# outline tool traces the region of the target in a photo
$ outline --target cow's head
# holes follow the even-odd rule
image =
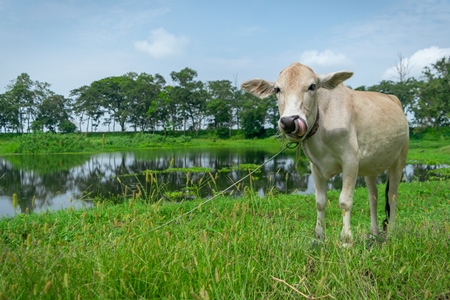
[[[247,81],[242,84],[242,89],[260,98],[266,98],[272,94],[276,94],[278,101],[278,105],[280,116],[278,124],[280,131],[285,134],[292,141],[302,141],[315,122],[317,114],[317,90],[320,88],[333,89],[354,74],[350,72],[339,72],[322,75],[316,75],[310,68],[299,63],[294,63],[283,70],[275,83],[260,79],[255,79]]]

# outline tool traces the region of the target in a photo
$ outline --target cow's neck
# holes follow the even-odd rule
[[[311,129],[307,134],[304,140],[306,140],[308,139],[315,134],[319,127],[319,108],[317,108],[317,112],[315,121]]]

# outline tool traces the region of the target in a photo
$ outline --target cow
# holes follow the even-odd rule
[[[242,84],[242,89],[260,98],[265,98],[273,94],[277,97],[280,116],[278,123],[279,130],[289,140],[300,144],[309,160],[314,183],[317,214],[315,234],[319,241],[325,239],[325,211],[327,200],[327,180],[342,172],[342,187],[339,198],[339,205],[342,211],[343,225],[340,238],[344,246],[351,246],[353,239],[350,226],[350,219],[357,176],[364,176],[368,190],[371,220],[370,231],[373,236],[379,237],[379,230],[377,216],[378,193],[376,183],[376,175],[387,170],[388,178],[386,184],[386,219],[383,223],[383,230],[390,233],[395,226],[396,203],[398,199],[398,189],[406,162],[409,140],[408,122],[400,102],[396,96],[374,92],[352,90],[342,83],[354,74],[350,72],[344,71],[318,75],[309,67],[296,62],[281,71],[277,80],[273,83],[262,79],[248,80]]]

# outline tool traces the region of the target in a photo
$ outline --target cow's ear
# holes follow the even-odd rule
[[[245,91],[252,94],[253,95],[262,99],[267,97],[275,93],[274,87],[274,83],[261,79],[251,79],[253,80],[244,81],[246,82],[242,83],[241,88]]]
[[[342,71],[340,72],[330,73],[318,76],[319,82],[319,87],[322,87],[328,89],[333,89],[339,85],[339,84],[348,79],[353,75],[353,72]]]

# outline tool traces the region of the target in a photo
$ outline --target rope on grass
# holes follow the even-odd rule
[[[202,202],[198,205],[192,209],[156,227],[149,231],[153,232],[172,223],[193,212],[198,209],[203,205],[209,202],[210,202],[240,183],[260,169],[280,154],[287,149],[293,149],[297,147],[299,143],[292,142],[288,142],[284,147],[284,148],[277,153],[271,157],[248,174],[239,180],[233,183],[228,187],[215,195],[209,199],[206,200]]]

